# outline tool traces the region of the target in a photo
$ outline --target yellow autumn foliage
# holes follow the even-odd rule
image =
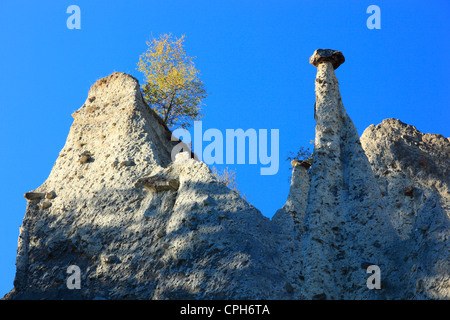
[[[201,116],[201,108],[203,99],[207,97],[203,82],[199,79],[200,71],[196,69],[193,61],[196,57],[191,57],[186,54],[183,44],[185,36],[183,35],[178,39],[169,34],[165,34],[157,38],[153,38],[147,42],[147,50],[140,56],[136,68],[144,74],[144,83],[142,86],[145,100],[156,112],[164,121],[169,128],[179,127],[186,128],[191,125],[191,121],[198,120]]]

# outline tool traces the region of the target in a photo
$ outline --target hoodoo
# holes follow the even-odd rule
[[[310,172],[311,179],[302,240],[302,251],[303,275],[305,279],[303,291],[306,298],[323,297],[334,299],[350,298],[356,296],[365,297],[372,292],[360,285],[368,277],[360,267],[362,261],[374,261],[386,270],[388,263],[382,253],[396,238],[383,207],[381,196],[369,162],[362,148],[356,128],[346,112],[341,97],[335,71],[345,60],[341,52],[328,49],[317,49],[310,59],[310,63],[317,67],[317,73],[315,81],[316,103],[316,132],[312,166]]]

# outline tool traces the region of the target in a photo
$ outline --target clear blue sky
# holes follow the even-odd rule
[[[308,144],[314,137],[314,81],[316,69],[307,62],[316,48],[341,49],[347,61],[336,71],[346,109],[361,135],[366,127],[392,117],[417,127],[420,131],[450,136],[449,43],[449,25],[450,1],[383,1],[379,0],[311,1],[248,0],[162,1],[11,1],[1,0],[0,5],[0,111],[0,193],[2,197],[0,224],[0,298],[13,287],[17,241],[26,206],[22,193],[35,189],[46,180],[58,155],[64,144],[72,121],[71,114],[84,103],[90,86],[98,79],[117,71],[129,73],[142,80],[142,76],[135,68],[139,56],[146,48],[145,42],[151,34],[172,33],[177,36],[186,34],[186,50],[191,55],[197,56],[196,63],[209,94],[202,128],[235,129],[280,129],[280,170],[276,176],[260,176],[258,165],[235,165],[239,187],[264,215],[270,217],[284,204],[289,190],[289,163],[284,160],[290,152]],[[66,28],[67,6],[77,4],[81,10],[81,30],[70,30]],[[374,4],[381,8],[381,30],[371,30],[366,27],[367,7]]]

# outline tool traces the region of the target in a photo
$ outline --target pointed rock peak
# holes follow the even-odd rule
[[[337,69],[341,64],[345,62],[345,59],[342,53],[342,52],[330,49],[317,49],[311,57],[310,56],[309,62],[316,67],[321,63],[328,61],[332,64],[334,69]]]
[[[103,191],[107,188],[121,189],[133,184],[138,178],[149,175],[153,169],[165,168],[172,162],[171,153],[177,141],[171,141],[171,132],[156,113],[146,104],[141,93],[139,81],[127,73],[115,72],[109,76],[96,81],[91,87],[85,102],[73,115],[74,119],[65,145],[56,161],[51,173],[44,186],[35,191],[40,192],[60,189],[65,186],[59,193],[68,195],[76,190],[85,190],[87,184],[91,190]]]
[[[83,106],[71,115],[76,119],[82,113],[94,114],[97,111],[103,111],[101,107],[108,107],[110,109],[119,105],[111,102],[117,102],[125,97],[142,100],[142,97],[140,93],[139,83],[137,79],[127,74],[119,72],[115,72],[109,76],[97,80],[91,87],[89,91],[88,96]]]
[[[137,79],[122,73],[115,73],[93,84],[86,101],[76,114],[65,145],[54,165],[49,177],[38,189],[26,193],[27,209],[19,238],[15,288],[8,298],[21,299],[45,298],[50,299],[93,299],[97,297],[117,300],[126,298],[137,299],[242,299],[247,298],[268,299],[274,294],[284,300],[288,294],[282,286],[288,281],[283,271],[272,267],[278,254],[269,219],[214,177],[209,167],[203,162],[192,159],[189,152],[178,154],[172,159],[173,144],[179,145],[179,141],[172,141],[159,119],[143,100]],[[93,280],[89,286],[81,286],[80,290],[67,290],[64,270],[69,265],[74,265],[81,269],[84,278]],[[180,273],[197,280],[197,275],[203,275],[199,281],[179,281]],[[243,279],[249,284],[242,290]],[[238,270],[224,273],[220,270]],[[59,286],[56,290],[50,283]]]

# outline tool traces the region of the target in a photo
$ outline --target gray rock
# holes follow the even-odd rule
[[[53,191],[49,191],[51,192],[47,192],[45,195],[45,198],[50,200],[55,198],[56,197],[56,193]]]
[[[312,163],[294,163],[289,194],[286,203],[270,220],[230,189],[216,181],[209,167],[189,152],[178,153],[172,160],[172,149],[178,142],[161,120],[145,103],[137,80],[125,73],[115,73],[98,81],[92,86],[85,104],[73,114],[74,120],[65,144],[48,178],[40,187],[26,194],[28,202],[18,242],[14,288],[4,299],[381,299],[449,299],[449,146],[449,140],[439,135],[427,135],[395,120],[386,120],[378,126],[370,126],[360,138],[342,103],[334,71],[344,59],[339,52],[317,50],[311,61],[317,66],[316,89],[316,136]],[[366,286],[367,275],[361,267],[373,262],[381,267],[383,290],[369,290]],[[79,291],[66,288],[67,267],[76,264],[82,272],[82,286]],[[80,141],[89,141],[89,150],[80,155]],[[54,190],[59,194],[38,202],[48,194],[46,190]],[[134,159],[129,167],[122,159]],[[43,203],[50,203],[51,207],[44,208]],[[84,165],[73,165],[78,160]]]
[[[159,176],[151,176],[153,177],[148,177],[139,179],[138,182],[139,182],[143,185],[146,190],[153,192],[158,192],[171,190],[175,191],[178,190],[179,186],[179,182],[177,180],[173,179],[169,179]]]
[[[384,195],[386,208],[392,225],[401,240],[395,252],[398,256],[398,267],[405,278],[403,298],[426,299],[450,299],[450,152],[450,139],[438,134],[424,134],[417,130],[414,126],[408,125],[396,119],[385,119],[381,124],[369,126],[361,136],[361,142],[371,164],[373,171],[377,177],[379,187]],[[390,174],[382,174],[388,169]]]
[[[28,200],[39,200],[45,197],[45,193],[39,192],[28,192],[24,194],[24,197]]]
[[[43,209],[46,209],[52,206],[52,203],[48,201],[44,201],[40,203],[39,202],[39,207]]]
[[[127,161],[123,161],[119,163],[119,167],[122,167],[126,166],[124,167],[134,166],[135,164],[133,160],[125,160]]]

